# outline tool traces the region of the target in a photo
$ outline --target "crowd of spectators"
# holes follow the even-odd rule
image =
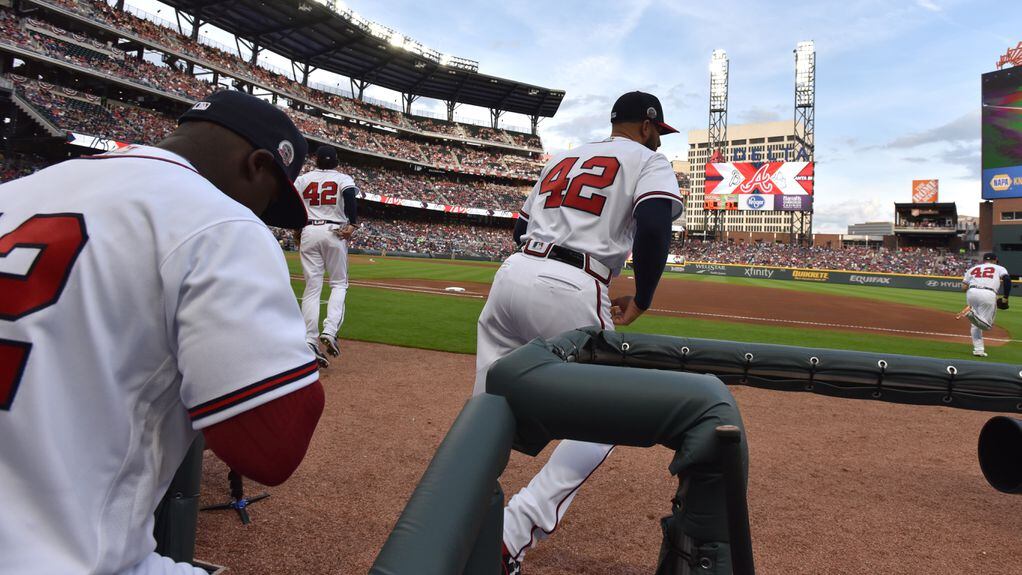
[[[304,132],[358,149],[400,159],[424,163],[449,170],[500,177],[533,180],[538,176],[540,165],[528,157],[495,152],[485,148],[455,142],[445,143],[402,135],[394,129],[376,129],[354,122],[329,122],[321,116],[304,113],[290,108],[288,112]],[[128,56],[115,48],[92,41],[92,48],[83,47],[77,35],[33,18],[17,18],[10,11],[0,10],[0,28],[6,41],[27,49],[111,75],[127,78],[150,87],[198,100],[217,88],[178,69],[182,62],[167,66]],[[260,67],[248,64],[218,49],[199,44],[156,24],[116,10],[103,2],[70,2],[66,7],[86,11],[115,25],[128,27],[146,37],[172,38],[171,48],[198,50],[224,67],[243,76],[242,72],[261,75],[260,80],[281,88],[267,79],[276,78],[286,88],[300,85]],[[396,111],[333,95],[328,96],[345,105],[345,111],[362,110],[361,115],[398,125],[407,118]],[[75,113],[75,125],[102,124],[109,119],[102,113],[86,122],[87,109]],[[473,126],[473,137],[492,137],[509,144],[504,132]],[[433,126],[448,125],[448,131],[460,131],[462,126],[420,117],[415,121]],[[65,114],[58,110],[57,117]]]
[[[49,163],[46,159],[39,156],[28,154],[13,154],[9,156],[0,153],[0,183],[5,182],[29,175],[34,172],[47,166]]]
[[[351,242],[351,249],[372,250],[386,252],[402,252],[433,255],[453,254],[459,256],[484,257],[490,259],[502,259],[514,252],[511,230],[505,227],[440,222],[427,219],[412,219],[381,216],[364,219]]]
[[[114,48],[104,49],[86,47],[70,33],[38,20],[26,17],[20,19],[8,10],[0,10],[0,40],[30,51],[101,73],[131,80],[151,88],[194,99],[201,99],[213,90],[213,86],[209,83],[183,73],[171,66],[161,66],[145,60],[128,57]]]
[[[69,95],[52,86],[12,75],[17,92],[52,123],[61,129],[128,143],[155,144],[167,136],[175,127],[174,119],[154,111],[118,103],[100,104],[97,98],[92,102]],[[353,176],[364,192],[404,199],[458,206],[498,210],[517,211],[529,188],[481,180],[463,181],[442,175],[380,167],[360,166],[345,164],[341,169]],[[363,130],[342,127],[339,139],[359,148],[384,152]],[[296,122],[304,132],[326,137],[322,131],[311,129],[319,125],[312,118],[299,112],[291,112]]]
[[[39,82],[12,75],[16,92],[26,100],[49,121],[60,129],[128,143],[155,144],[171,133],[176,125],[174,120],[157,112],[120,103],[101,103],[96,97],[64,90]]]
[[[438,120],[419,116],[407,115],[395,110],[306,86],[280,73],[243,60],[237,55],[203,41],[197,42],[171,28],[164,27],[152,21],[116,9],[103,0],[48,0],[56,4],[85,16],[96,19],[118,29],[128,31],[151,42],[165,46],[198,61],[203,61],[245,80],[271,87],[283,93],[297,96],[324,108],[394,126],[458,137],[469,137],[487,141],[529,147],[540,151],[543,145],[538,136]]]
[[[529,189],[525,187],[515,187],[482,180],[468,181],[460,181],[439,175],[422,173],[413,173],[408,171],[381,167],[358,166],[350,164],[342,164],[338,169],[352,176],[362,191],[379,195],[446,205],[510,211],[518,211]]]
[[[773,243],[719,242],[705,242],[689,241],[682,246],[678,245],[672,246],[672,253],[683,255],[687,261],[695,261],[734,264],[749,264],[788,267],[927,275],[960,276],[975,262],[962,254],[932,249],[902,249],[894,250],[856,246],[833,248],[817,246],[804,247]]]

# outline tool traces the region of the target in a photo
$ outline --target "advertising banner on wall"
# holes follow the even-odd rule
[[[669,266],[670,271],[688,274],[784,280],[811,283],[819,283],[913,289],[955,292],[961,292],[961,277],[930,276],[834,270],[804,269],[691,261]]]
[[[930,180],[912,180],[912,203],[934,203],[938,202],[938,196],[939,180],[934,179]]]

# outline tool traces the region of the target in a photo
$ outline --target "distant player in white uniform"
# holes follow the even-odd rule
[[[523,245],[521,252],[510,256],[498,270],[486,304],[478,321],[476,394],[484,392],[487,371],[495,361],[536,337],[554,337],[568,330],[595,325],[607,329],[630,324],[649,307],[668,255],[672,221],[684,210],[676,177],[666,156],[656,153],[662,135],[677,132],[665,123],[660,102],[651,94],[632,92],[619,97],[611,112],[612,137],[558,154],[549,161],[524,204],[515,231],[515,241]],[[582,483],[604,461],[614,446],[562,440],[546,465],[524,489],[510,499],[504,515],[505,572],[518,573],[525,551],[554,530]],[[635,271],[635,295],[609,300],[609,280],[618,273],[632,251]]]
[[[337,344],[337,335],[344,319],[346,293],[348,286],[348,242],[357,227],[357,186],[350,176],[339,171],[336,150],[330,146],[320,146],[315,153],[316,168],[299,176],[294,185],[302,193],[309,215],[309,223],[300,232],[299,248],[305,283],[301,307],[306,323],[306,341],[316,355],[321,367],[327,367],[329,362],[317,345],[317,336],[329,355],[336,357],[341,353]],[[329,274],[331,291],[321,332],[319,326],[324,269]]]
[[[971,332],[974,356],[984,357],[988,355],[985,351],[983,332],[992,329],[999,299],[1003,299],[1005,307],[1010,294],[1011,288],[1011,280],[1009,272],[1003,267],[997,264],[997,259],[995,253],[986,253],[983,257],[984,262],[972,267],[963,275],[963,288],[966,292],[966,307],[955,318],[965,317],[972,323]]]
[[[208,447],[236,471],[264,484],[284,482],[302,459],[324,404],[315,359],[304,342],[302,320],[291,289],[285,260],[265,223],[296,228],[307,216],[292,183],[305,156],[306,142],[285,114],[268,103],[240,92],[219,92],[185,113],[177,130],[157,147],[131,146],[102,155],[67,161],[0,186],[0,425],[0,572],[15,574],[200,574],[206,571],[155,554],[153,511],[200,430]]]

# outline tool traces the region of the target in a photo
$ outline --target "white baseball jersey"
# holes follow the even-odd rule
[[[342,194],[348,188],[356,187],[354,180],[348,175],[333,169],[326,170],[314,169],[299,176],[295,183],[295,188],[301,192],[304,199],[310,220],[325,220],[343,224],[349,223],[344,211],[344,202]]]
[[[1002,278],[1010,275],[1006,268],[994,263],[982,263],[969,268],[963,276],[963,282],[972,287],[992,289],[996,292],[1000,292],[1002,285]]]
[[[675,173],[665,156],[627,138],[612,137],[602,141],[588,144],[560,153],[548,162],[520,211],[529,224],[523,239],[555,244],[588,254],[612,269],[613,275],[617,275],[631,250],[635,229],[633,214],[636,206],[644,201],[656,198],[665,198],[673,201],[672,218],[677,218],[684,208]]]
[[[0,186],[0,287],[0,479],[3,507],[0,517],[0,571],[7,573],[121,573],[151,557],[155,508],[198,431],[316,381],[316,362],[304,342],[304,325],[291,289],[286,262],[270,231],[251,211],[223,194],[178,155],[157,148],[134,146],[99,156],[68,161]]]

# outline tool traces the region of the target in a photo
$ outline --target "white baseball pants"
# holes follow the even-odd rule
[[[333,232],[342,226],[334,224],[309,225],[302,229],[300,253],[305,285],[301,306],[306,325],[307,341],[316,345],[319,332],[335,338],[344,320],[346,290],[348,286],[348,242],[338,237]],[[327,316],[323,323],[322,331],[319,330],[320,305],[324,271],[329,274],[331,291],[327,307]]]
[[[486,372],[495,361],[536,337],[550,338],[575,328],[597,325],[613,330],[607,286],[581,270],[561,262],[518,253],[509,257],[498,270],[487,301],[478,322],[477,355],[477,371],[474,394],[484,393]],[[569,440],[564,440],[556,447],[549,460],[528,485],[511,498],[504,510],[504,542],[511,554],[521,561],[526,550],[553,532],[581,486],[609,455],[614,446]]]
[[[996,293],[990,290],[975,288],[970,288],[966,293],[967,304],[972,308],[966,316],[972,324],[971,329],[971,335],[974,351],[981,352],[985,351],[983,333],[993,327],[996,313]]]

